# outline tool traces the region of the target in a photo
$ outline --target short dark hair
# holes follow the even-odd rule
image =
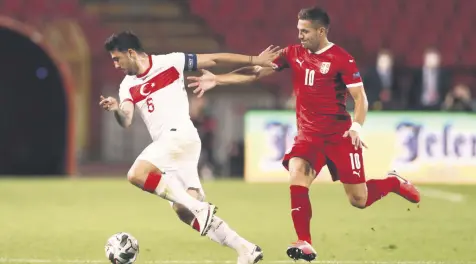
[[[123,31],[125,32],[115,33],[111,35],[111,36],[107,38],[104,45],[105,49],[109,52],[117,50],[117,51],[124,52],[128,50],[128,49],[132,49],[139,52],[144,52],[144,50],[141,43],[139,39],[135,34],[130,31]]]
[[[317,7],[311,7],[309,8],[305,8],[300,10],[298,14],[298,19],[303,20],[309,20],[317,22],[327,29],[329,28],[330,24],[330,19],[327,13],[324,9]]]

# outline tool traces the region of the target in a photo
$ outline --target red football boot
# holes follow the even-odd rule
[[[387,175],[396,177],[400,182],[399,188],[394,192],[409,201],[413,203],[419,203],[420,201],[420,194],[417,188],[407,180],[402,177],[394,170],[390,172]]]
[[[302,259],[303,260],[310,262],[316,258],[317,254],[313,247],[307,242],[306,241],[298,240],[290,245],[287,250],[287,254],[291,259],[296,260]]]

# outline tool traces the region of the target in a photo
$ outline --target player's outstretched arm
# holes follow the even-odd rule
[[[116,119],[119,124],[120,125],[125,128],[129,127],[132,123],[132,121],[134,110],[134,106],[132,102],[127,100],[122,103],[119,105],[116,99],[112,97],[110,97],[104,98],[101,94],[100,98],[100,102],[99,105],[103,107],[105,110],[113,112]]]
[[[276,71],[271,67],[250,66],[241,68],[226,74],[216,75],[206,70],[202,70],[203,76],[190,76],[186,78],[191,81],[188,85],[189,88],[195,88],[193,92],[199,97],[200,97],[207,91],[217,86],[222,86],[234,84],[239,84],[248,83],[259,79],[263,77],[268,76]]]
[[[229,73],[220,75],[217,75],[217,85],[227,85],[234,84],[249,83],[270,75],[276,71],[271,67],[252,66],[240,68]]]
[[[260,55],[256,56],[251,56],[238,54],[228,53],[201,54],[197,54],[197,68],[202,69],[211,67],[215,66],[219,64],[237,64],[248,65],[269,66],[273,66],[273,60],[279,56],[279,52],[280,48],[271,45],[264,51]]]

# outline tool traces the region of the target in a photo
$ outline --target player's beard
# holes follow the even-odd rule
[[[134,76],[132,75],[137,75],[138,71],[138,67],[134,62],[131,58],[128,64],[124,69],[124,73],[127,75]]]
[[[302,40],[301,43],[302,46],[307,49],[312,49],[313,47],[312,43],[314,42],[310,39],[305,39],[307,40]]]
[[[319,41],[317,41],[309,39],[303,42],[301,42],[301,44],[303,47],[312,51],[315,52],[318,50],[319,50]]]
[[[136,75],[138,71],[136,71],[138,70],[134,68],[136,67],[131,66],[125,69],[124,70],[125,74],[131,76]]]
[[[301,44],[304,48],[312,50],[313,48],[313,46],[312,46],[310,41],[308,40],[306,41],[302,41]]]

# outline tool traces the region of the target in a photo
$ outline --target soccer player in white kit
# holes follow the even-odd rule
[[[146,54],[137,36],[129,31],[111,35],[105,42],[105,48],[111,55],[115,68],[123,70],[126,75],[119,87],[119,101],[112,97],[100,97],[100,104],[105,110],[113,112],[118,123],[125,128],[131,125],[134,109],[138,110],[146,125],[153,141],[137,158],[127,174],[129,181],[137,187],[170,201],[180,220],[191,226],[203,236],[208,236],[211,240],[236,250],[238,254],[238,264],[247,264],[256,263],[264,257],[260,247],[242,238],[221,219],[214,215],[217,207],[204,201],[204,192],[200,182],[197,166],[201,149],[201,143],[198,133],[189,117],[189,104],[184,82],[184,71],[193,71],[214,66],[218,63],[233,63],[249,65],[270,66],[278,54],[278,49],[271,46],[258,56],[250,56],[226,53],[208,54],[196,54],[176,52],[162,55],[150,55]]]

